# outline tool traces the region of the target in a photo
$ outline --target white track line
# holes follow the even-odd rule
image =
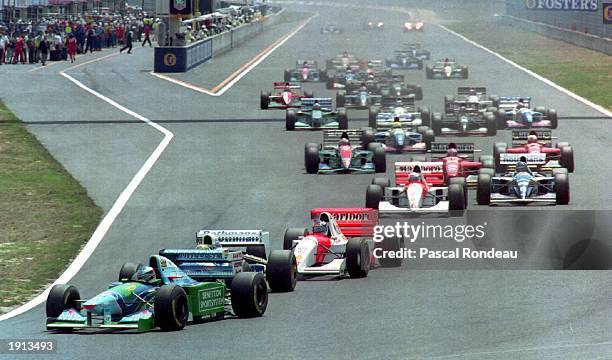
[[[281,41],[262,55],[252,64],[235,77],[227,84],[216,92],[211,91],[179,80],[166,75],[150,72],[150,74],[183,87],[215,97],[221,96],[252,70],[257,66],[277,49],[284,44],[296,34],[313,19],[320,15],[316,14],[307,19],[299,26],[290,33]]]
[[[69,266],[54,283],[45,290],[45,291],[23,305],[7,313],[0,316],[0,321],[8,319],[23,313],[37,306],[45,301],[53,285],[66,283],[74,277],[93,253],[102,240],[137,188],[169,144],[174,135],[173,133],[143,116],[123,106],[111,99],[89,88],[79,81],[64,72],[66,70],[60,72],[60,75],[66,78],[79,87],[123,112],[144,122],[164,134],[164,138],[149,157],[119,196],[109,211],[104,217],[86,244]],[[69,70],[86,64],[79,64],[79,65],[66,69]],[[99,61],[102,58],[93,60]]]
[[[444,30],[458,37],[474,46],[487,52],[516,68],[523,71],[539,80],[556,89],[592,108],[608,117],[612,117],[612,113],[603,107],[588,100],[559,85],[552,81],[520,65],[508,59],[496,52],[491,50],[484,46],[440,24],[435,24]]]

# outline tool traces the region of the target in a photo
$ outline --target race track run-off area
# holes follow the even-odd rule
[[[424,70],[407,73],[409,82],[423,85],[424,103],[434,111],[443,111],[443,98],[465,84],[484,86],[493,94],[512,95],[529,94],[538,104],[556,108],[560,116],[580,119],[562,119],[554,135],[574,146],[576,170],[571,176],[571,204],[546,213],[583,215],[593,210],[612,210],[612,193],[606,188],[612,169],[604,165],[612,135],[605,113],[596,108],[433,23],[422,34],[403,34],[400,27],[408,14],[380,9],[368,15],[383,17],[387,27],[384,33],[365,33],[360,29],[365,10],[348,6],[349,1],[337,1],[328,6],[288,3],[281,5],[298,16],[267,31],[251,41],[179,77],[204,89],[211,89],[211,77],[224,79],[287,33],[300,28],[217,97],[152,75],[153,51],[147,48],[136,48],[131,56],[112,56],[78,67],[59,65],[30,74],[1,73],[11,81],[31,79],[38,91],[31,84],[1,92],[0,96],[29,129],[85,188],[105,213],[105,221],[63,279],[78,287],[83,299],[96,294],[116,279],[123,262],[143,262],[163,248],[192,248],[197,229],[263,229],[270,232],[271,249],[281,249],[285,228],[308,226],[310,209],[318,207],[362,207],[371,175],[307,175],[304,168],[304,143],[322,141],[320,132],[286,132],[283,111],[259,111],[259,90],[268,90],[297,59],[324,60],[346,50],[364,58],[385,58],[406,41],[426,44],[435,58],[449,56],[471,67],[468,81],[426,81]],[[610,277],[608,272],[538,270],[560,268],[553,255],[550,261],[524,261],[521,271],[503,271],[491,263],[422,264],[405,261],[401,268],[373,269],[365,279],[317,279],[299,282],[294,293],[271,294],[265,316],[253,319],[232,319],[188,326],[182,331],[138,334],[107,333],[89,336],[90,332],[53,334],[46,332],[44,302],[0,323],[0,338],[55,339],[59,350],[44,359],[103,359],[138,358],[153,352],[155,358],[257,359],[272,358],[402,359],[415,358],[524,359],[555,358],[584,359],[612,357],[611,326]],[[508,229],[513,226],[537,226],[538,211],[529,212],[533,223],[504,224],[504,219],[520,219],[514,212],[477,206],[473,190],[469,198],[470,209],[515,238],[498,240],[527,252],[542,252],[529,244],[548,235],[541,231],[528,236]],[[510,142],[509,132],[500,131],[495,138],[478,137],[455,140],[472,142],[487,155],[496,141]],[[346,28],[343,36],[320,36],[319,28],[330,21]],[[37,99],[54,96],[44,115],[28,106],[27,96]],[[349,128],[365,127],[368,112],[349,110]],[[319,96],[333,96],[321,82],[304,86]],[[439,218],[426,220],[442,224],[457,224],[465,218]],[[387,155],[387,176],[392,176],[392,163],[403,157]]]

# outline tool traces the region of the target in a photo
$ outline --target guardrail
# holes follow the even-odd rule
[[[536,22],[508,15],[501,16],[502,23],[507,25],[519,27],[526,30],[536,32],[548,37],[567,42],[579,46],[602,52],[609,55],[612,55],[612,40],[608,38],[600,37],[596,35],[582,33],[577,31],[566,29],[552,25]]]
[[[211,58],[227,51],[263,32],[264,26],[272,26],[277,22],[280,14],[283,10],[279,12],[266,16],[263,20],[243,25],[203,40],[197,41],[186,46],[176,47],[156,47],[154,50],[155,54],[154,63],[154,71],[160,73],[174,73],[185,72],[207,61]]]

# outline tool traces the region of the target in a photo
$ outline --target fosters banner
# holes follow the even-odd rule
[[[599,7],[598,6],[598,0],[524,0],[525,5],[527,9],[534,10],[552,10],[575,11],[597,11]]]

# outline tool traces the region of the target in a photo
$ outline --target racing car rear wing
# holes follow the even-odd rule
[[[499,108],[505,110],[514,108],[518,102],[518,101],[521,97],[524,101],[524,102],[527,107],[531,107],[531,97],[513,96],[501,96],[500,99],[499,104]]]
[[[313,222],[318,221],[321,213],[326,212],[332,215],[343,234],[347,237],[357,237],[372,236],[374,232],[374,228],[378,223],[378,211],[373,209],[365,208],[317,208],[311,210],[311,219]]]
[[[419,43],[407,43],[403,44],[404,48],[405,48],[409,50],[412,48],[419,49],[423,46]]]
[[[302,98],[301,103],[301,111],[311,111],[313,106],[317,101],[321,107],[322,111],[323,110],[331,111],[332,107],[332,99],[330,98]]]
[[[398,97],[383,97],[382,102],[382,107],[385,108],[394,108],[398,106],[401,106],[406,108],[415,109],[415,100],[414,96],[402,96]],[[397,100],[401,100],[399,104]]]
[[[299,89],[301,88],[301,84],[296,82],[274,82],[273,84],[273,88],[276,89],[285,89],[286,85],[287,86],[291,89]]]
[[[449,148],[456,148],[459,156],[463,158],[473,159],[474,155],[476,151],[473,143],[453,143],[431,142],[431,153],[433,158],[440,158],[445,157]]]
[[[519,160],[523,157],[525,157],[527,161],[526,161],[528,166],[533,166],[544,165],[547,161],[545,153],[499,153],[500,159],[500,165],[516,165]]]
[[[296,68],[300,68],[305,66],[309,68],[318,68],[318,64],[316,60],[297,60],[296,63]]]
[[[526,144],[529,135],[536,135],[538,142],[543,143],[547,146],[550,146],[552,143],[552,131],[549,129],[516,129],[512,131],[512,146],[522,145]]]
[[[395,181],[396,185],[401,186],[408,184],[409,175],[413,172],[415,166],[419,166],[421,170],[421,173],[424,177],[427,183],[431,185],[438,185],[444,183],[444,176],[443,163],[439,161],[437,162],[395,162]]]
[[[327,129],[323,131],[323,148],[329,148],[338,146],[338,144],[343,135],[347,136],[352,144],[361,144],[362,138],[363,130],[358,129],[342,130],[331,129]]]
[[[196,232],[196,244],[209,245],[213,245],[217,244],[227,248],[253,246],[260,246],[265,248],[269,247],[269,233],[261,230],[210,230],[204,229]]]
[[[458,95],[469,95],[473,94],[480,95],[486,95],[486,87],[458,87],[457,92]]]

